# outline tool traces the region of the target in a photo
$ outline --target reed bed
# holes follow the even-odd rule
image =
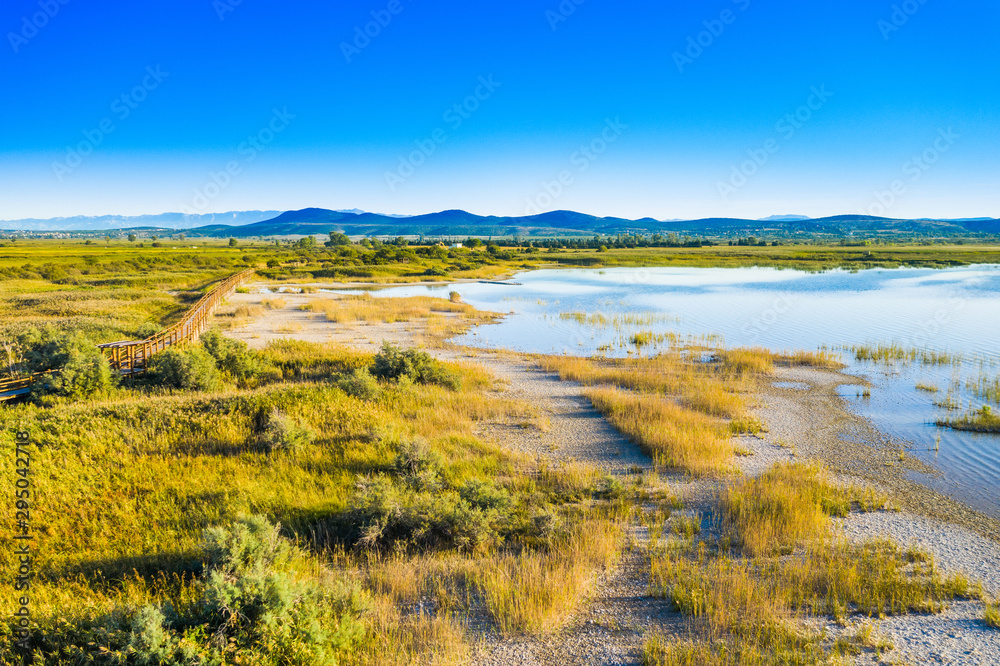
[[[1000,415],[994,412],[990,406],[985,405],[977,410],[970,410],[960,417],[947,419],[938,419],[935,424],[942,427],[948,427],[955,430],[984,433],[1000,433]]]
[[[856,360],[890,365],[900,363],[905,364],[920,363],[924,365],[960,365],[965,358],[961,355],[920,348],[908,347],[895,342],[891,343],[866,344],[847,347],[846,349],[854,353]]]

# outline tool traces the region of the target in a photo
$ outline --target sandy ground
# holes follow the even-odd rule
[[[905,511],[853,515],[841,523],[845,535],[852,539],[891,538],[905,546],[913,542],[930,551],[943,570],[964,572],[994,594],[1000,594],[1000,544],[994,539],[1000,531],[995,523],[955,501],[905,480],[904,470],[918,461],[897,462],[901,443],[889,440],[867,421],[849,413],[836,393],[837,385],[861,382],[840,373],[806,368],[778,368],[775,380],[793,384],[766,387],[758,397],[755,412],[769,427],[760,437],[743,436],[738,444],[754,454],[736,458],[744,477],[759,475],[776,462],[807,458],[820,460],[847,482],[874,484],[888,492]],[[537,369],[528,357],[511,353],[461,349],[434,343],[421,335],[419,323],[342,326],[298,309],[313,298],[330,298],[330,294],[281,294],[287,305],[243,322],[226,333],[259,349],[275,338],[347,344],[371,352],[385,340],[405,346],[434,346],[428,351],[444,360],[472,360],[485,366],[503,382],[510,396],[527,400],[540,409],[546,428],[523,428],[511,423],[486,425],[480,435],[510,449],[550,463],[581,462],[617,475],[653,468],[650,460],[635,446],[620,436],[593,408],[578,385]],[[488,634],[479,637],[471,661],[476,664],[639,664],[644,636],[651,631],[682,636],[685,621],[663,601],[647,596],[649,540],[644,527],[634,525],[619,567],[602,577],[592,598],[578,609],[561,630],[547,636],[504,639]],[[883,658],[908,663],[1000,664],[1000,632],[984,627],[981,602],[961,602],[937,616],[910,615],[876,622],[877,628],[897,647]],[[711,516],[722,484],[715,481],[690,481],[679,476],[666,479],[689,511]],[[235,294],[229,305],[255,305],[274,294]],[[852,629],[848,627],[828,626],[832,637]],[[874,653],[858,656],[858,663],[873,663]]]

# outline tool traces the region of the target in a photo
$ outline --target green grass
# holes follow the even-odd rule
[[[977,378],[968,380],[965,387],[974,395],[981,400],[986,400],[1000,405],[1000,375],[990,375],[982,370]]]
[[[951,428],[955,430],[985,433],[1000,433],[1000,416],[989,406],[984,406],[978,410],[968,412],[961,417],[949,419],[941,419],[936,421],[936,425]]]

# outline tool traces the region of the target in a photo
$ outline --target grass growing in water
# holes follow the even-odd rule
[[[1000,433],[1000,415],[996,414],[990,406],[984,405],[979,410],[971,411],[958,418],[950,419],[943,419],[936,421],[936,425],[956,430],[986,433]]]
[[[982,371],[977,378],[968,380],[965,387],[974,395],[981,400],[987,400],[1000,405],[1000,376],[991,376]]]
[[[905,347],[898,343],[887,343],[870,344],[850,346],[845,349],[854,353],[856,360],[861,361],[868,361],[881,364],[912,363],[918,362],[924,365],[957,365],[962,363],[963,359],[961,355],[935,351],[921,348]]]

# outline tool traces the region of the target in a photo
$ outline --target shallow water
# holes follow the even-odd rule
[[[851,372],[873,381],[870,398],[860,397],[855,386],[845,393],[850,406],[891,435],[913,444],[910,452],[938,468],[942,474],[918,479],[979,509],[1000,517],[1000,437],[938,429],[932,421],[950,413],[932,404],[943,397],[953,381],[1000,371],[1000,266],[982,265],[949,269],[877,269],[854,272],[839,270],[819,273],[761,268],[726,269],[696,268],[582,269],[529,271],[513,278],[519,285],[471,283],[443,286],[409,286],[380,290],[375,294],[387,296],[431,295],[444,297],[457,290],[466,302],[480,309],[510,313],[501,323],[476,328],[453,342],[477,347],[501,347],[533,352],[606,355],[650,354],[678,339],[715,341],[730,346],[764,346],[774,350],[840,348],[857,344],[898,342],[903,346],[960,354],[967,358],[960,366],[884,365],[856,361],[852,352],[841,353]],[[964,406],[984,404],[961,387],[954,393]],[[653,339],[641,348],[632,343],[634,334],[649,331]],[[918,381],[940,386],[939,394],[915,390]]]

